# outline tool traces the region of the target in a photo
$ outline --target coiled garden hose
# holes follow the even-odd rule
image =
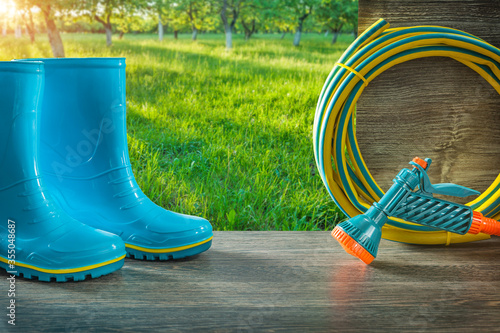
[[[437,26],[419,26],[389,29],[389,24],[381,18],[357,38],[342,55],[333,68],[326,81],[319,98],[314,119],[313,136],[314,151],[317,167],[324,183],[330,195],[341,210],[350,217],[365,213],[373,202],[378,202],[384,194],[371,175],[365,164],[357,143],[354,125],[354,113],[356,102],[367,85],[382,72],[393,66],[406,61],[426,57],[449,57],[464,64],[478,73],[500,94],[500,50],[474,35],[455,29]],[[416,224],[396,218],[391,218],[383,229],[382,238],[401,242],[419,244],[445,244],[466,242],[489,238],[486,234],[470,235],[459,235]],[[486,216],[498,220],[500,216],[500,174],[488,189],[467,205]]]

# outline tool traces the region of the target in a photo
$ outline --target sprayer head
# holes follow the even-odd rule
[[[381,227],[370,217],[363,214],[354,217],[337,225],[332,231],[332,235],[342,246],[348,253],[358,258],[367,264],[370,264],[376,256],[381,238]]]

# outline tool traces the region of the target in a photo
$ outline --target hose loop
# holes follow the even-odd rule
[[[379,201],[384,194],[371,175],[365,164],[357,143],[354,125],[355,104],[368,84],[384,71],[398,64],[418,58],[431,57],[449,57],[469,67],[483,77],[500,94],[500,50],[494,46],[475,36],[459,30],[437,26],[419,26],[390,29],[388,23],[384,19],[379,19],[353,42],[336,62],[323,87],[316,108],[313,129],[314,155],[319,173],[328,192],[340,209],[349,217],[364,213],[375,202]],[[444,231],[440,231],[396,218],[391,218],[383,229],[383,238],[401,242],[419,244],[444,244],[465,242],[488,238],[485,234],[471,235],[450,235]],[[477,198],[467,204],[473,209],[481,212],[486,216],[498,220],[500,216],[500,174],[488,189]]]

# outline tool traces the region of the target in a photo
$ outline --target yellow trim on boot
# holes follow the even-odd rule
[[[80,272],[90,270],[108,265],[119,261],[125,258],[125,255],[119,257],[102,263],[70,269],[46,269],[37,267],[32,265],[22,263],[16,261],[15,266],[18,266],[27,268],[32,269],[36,271],[44,273],[57,274],[64,274]],[[0,261],[8,264],[10,261],[0,255]]]
[[[214,238],[213,237],[212,235],[211,237],[207,239],[200,242],[188,245],[178,247],[168,248],[159,249],[147,248],[125,243],[126,247],[137,250],[150,253],[168,253],[180,251],[196,247],[197,246],[201,245],[210,241]]]

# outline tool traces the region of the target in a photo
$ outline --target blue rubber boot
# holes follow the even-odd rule
[[[44,62],[46,73],[46,85],[44,97],[41,139],[43,156],[41,162],[42,173],[54,191],[58,201],[71,216],[93,227],[119,235],[125,242],[128,257],[139,259],[162,260],[182,258],[198,254],[210,248],[213,235],[210,223],[202,218],[184,215],[165,210],[152,202],[141,190],[135,180],[129,159],[126,126],[125,62],[125,58],[97,58],[67,59],[36,59]]]
[[[123,241],[115,235],[87,226],[69,216],[56,203],[39,172],[39,126],[41,113],[39,108],[44,84],[44,67],[42,63],[26,62],[0,62],[0,245],[0,266],[10,274],[43,281],[79,281],[90,277],[95,278],[112,272],[122,267],[125,255],[125,247]]]

